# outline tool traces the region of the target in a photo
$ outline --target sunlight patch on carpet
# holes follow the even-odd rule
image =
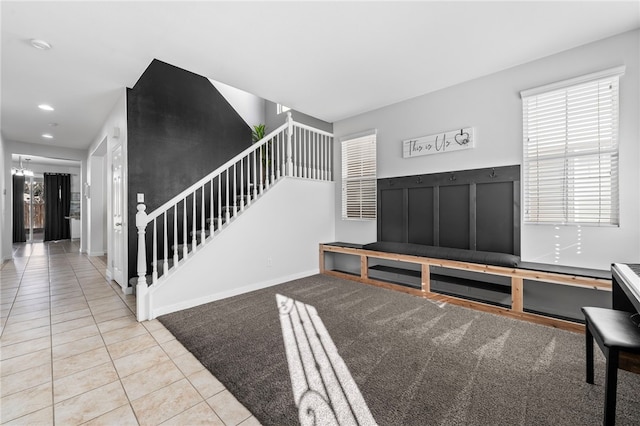
[[[276,293],[276,300],[280,315],[280,320],[295,403],[299,412],[299,417],[301,425],[372,425],[376,423],[360,391],[343,360],[338,353],[337,348],[314,307]]]

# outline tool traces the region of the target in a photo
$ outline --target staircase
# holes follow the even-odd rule
[[[135,281],[137,300],[137,316],[140,321],[154,318],[153,294],[210,244],[217,240],[244,213],[256,203],[284,178],[288,177],[316,181],[332,181],[333,134],[293,121],[290,112],[284,124],[158,208],[147,214],[144,202],[137,205],[136,224],[138,233],[137,268],[138,277]]]

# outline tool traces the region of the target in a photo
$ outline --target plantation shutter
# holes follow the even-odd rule
[[[376,133],[342,141],[342,219],[376,219],[376,200],[377,196],[376,177]]]
[[[618,169],[618,80],[624,69],[618,68],[564,82],[522,92],[523,110],[523,140],[524,223],[583,224],[619,225]]]

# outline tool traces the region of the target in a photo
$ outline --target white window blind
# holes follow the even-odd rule
[[[622,72],[618,69],[570,81],[523,92],[523,125],[524,147],[523,151],[524,205],[524,222],[531,223],[619,225],[618,174],[618,80]]]
[[[376,200],[377,196],[376,177],[376,133],[342,141],[342,219],[376,219]]]

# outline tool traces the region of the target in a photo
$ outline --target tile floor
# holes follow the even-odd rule
[[[260,423],[157,320],[139,323],[135,319],[135,296],[124,295],[117,284],[105,279],[105,259],[79,254],[77,242],[65,241],[14,245],[13,261],[4,262],[0,270],[0,423],[26,425],[46,424],[69,425],[154,425],[158,424],[189,425],[196,424],[252,426]]]

